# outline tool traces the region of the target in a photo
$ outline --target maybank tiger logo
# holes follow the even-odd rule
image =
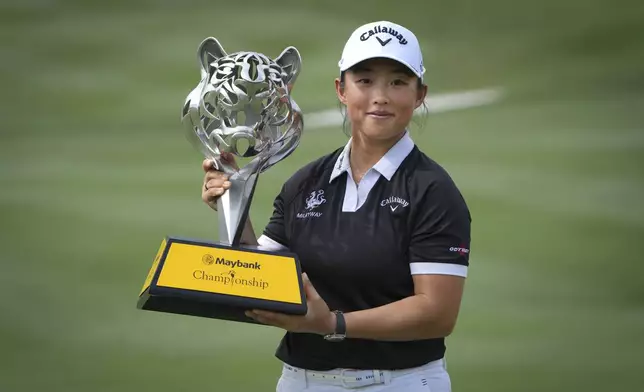
[[[306,199],[306,208],[307,210],[311,210],[316,208],[322,204],[323,204],[327,201],[324,197],[324,190],[319,190],[311,192],[310,196]]]
[[[305,208],[306,212],[300,212],[295,216],[299,219],[314,218],[318,218],[322,216],[323,212],[312,211],[327,201],[324,195],[324,190],[316,190],[311,192],[305,200]]]

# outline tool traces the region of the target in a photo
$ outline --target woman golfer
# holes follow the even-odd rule
[[[247,315],[263,323],[287,330],[275,354],[284,364],[276,391],[340,391],[357,388],[364,391],[451,391],[450,380],[445,363],[445,339],[454,329],[461,301],[468,264],[471,220],[468,208],[457,187],[444,169],[415,146],[407,129],[415,109],[422,105],[427,91],[421,50],[416,36],[406,28],[390,22],[382,21],[361,26],[348,38],[339,64],[340,76],[335,82],[338,99],[344,105],[351,128],[351,137],[347,145],[302,167],[284,184],[274,203],[274,212],[262,235],[257,240],[248,221],[242,241],[272,250],[288,250],[298,255],[303,269],[308,312],[304,317],[250,310]],[[205,180],[201,198],[212,207],[229,186],[223,173],[212,170],[210,162],[204,160]]]

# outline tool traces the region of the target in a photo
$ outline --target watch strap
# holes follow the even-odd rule
[[[343,312],[338,310],[333,311],[336,315],[336,323],[335,334],[342,335],[346,335],[346,323]]]

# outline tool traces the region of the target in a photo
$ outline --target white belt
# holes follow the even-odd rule
[[[399,370],[366,370],[344,369],[335,369],[327,371],[312,371],[299,368],[284,364],[283,371],[285,375],[315,383],[319,382],[342,386],[346,388],[358,388],[375,384],[389,384],[393,378],[419,371],[427,370],[435,368],[445,369],[444,364],[444,360],[440,359],[419,367]]]

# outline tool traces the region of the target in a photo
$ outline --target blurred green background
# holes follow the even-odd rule
[[[249,49],[276,56],[289,44],[299,48],[304,64],[293,95],[306,114],[338,106],[332,85],[341,51],[347,36],[362,23],[386,19],[405,25],[419,36],[424,50],[430,94],[494,87],[504,91],[501,102],[467,110],[432,114],[411,134],[418,145],[450,172],[467,199],[474,218],[470,274],[458,327],[448,341],[448,361],[455,391],[641,391],[644,380],[644,12],[644,1],[551,0],[363,1],[105,1],[5,0],[0,6],[0,119],[0,391],[272,391],[281,367],[272,354],[283,332],[271,328],[135,310],[136,297],[162,238],[167,234],[216,239],[217,216],[200,202],[201,158],[185,140],[178,119],[185,96],[198,82],[195,48],[206,35],[218,37],[228,51]],[[257,229],[261,231],[271,212],[271,202],[282,184],[299,166],[347,142],[339,127],[306,131],[298,151],[261,177],[251,213]]]

